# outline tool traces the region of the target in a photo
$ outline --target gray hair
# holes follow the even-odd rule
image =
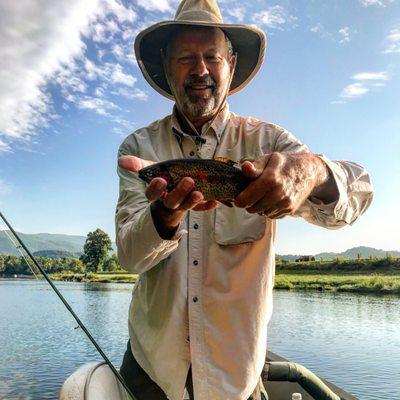
[[[228,56],[231,57],[234,53],[232,44],[229,38],[226,34],[224,31],[224,33],[226,42],[228,49]]]

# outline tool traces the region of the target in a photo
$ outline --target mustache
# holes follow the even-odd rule
[[[212,79],[210,75],[206,75],[202,77],[201,77],[198,75],[192,75],[184,81],[184,87],[186,88],[194,84],[204,84],[208,86],[216,86],[216,82]]]

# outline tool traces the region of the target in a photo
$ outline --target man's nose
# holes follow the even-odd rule
[[[202,57],[196,57],[191,73],[195,75],[202,76],[209,74],[208,68],[204,58]]]

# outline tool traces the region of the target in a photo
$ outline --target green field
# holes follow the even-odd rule
[[[305,290],[351,292],[369,293],[390,294],[400,295],[400,258],[385,257],[373,259],[299,262],[295,263],[277,263],[275,282],[275,290]],[[81,274],[65,273],[51,274],[52,278],[56,280],[94,282],[114,282],[135,283],[137,275],[122,272],[110,272]]]
[[[372,274],[368,275],[360,274],[355,275],[347,274],[343,275],[333,274],[291,274],[277,273],[275,281],[275,289],[296,290],[309,290],[330,291],[351,292],[370,293],[393,294],[400,294],[400,275],[386,275]]]
[[[126,272],[122,271],[120,272],[115,272],[111,273],[107,272],[96,273],[78,274],[69,272],[63,273],[50,274],[51,279],[56,280],[66,281],[85,282],[93,282],[108,283],[113,282],[128,283],[132,283],[136,282],[137,276],[136,274],[130,274]]]

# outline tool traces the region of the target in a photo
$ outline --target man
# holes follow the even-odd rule
[[[139,34],[135,44],[137,59],[145,77],[155,90],[176,102],[173,114],[135,132],[124,141],[119,152],[120,195],[116,213],[116,230],[119,260],[123,268],[140,275],[134,288],[129,317],[130,340],[121,369],[121,373],[138,399],[164,399],[181,400],[186,386],[193,400],[262,400],[260,378],[265,359],[267,327],[272,311],[272,291],[274,275],[274,244],[276,220],[287,215],[301,216],[311,223],[330,228],[336,228],[353,223],[372,201],[372,191],[368,175],[362,167],[352,162],[332,162],[325,157],[315,155],[283,128],[252,118],[244,118],[229,112],[226,98],[246,86],[259,69],[264,57],[265,39],[263,32],[253,26],[231,25],[224,24],[215,0],[184,0],[179,7],[175,20],[154,25]],[[165,194],[167,182],[161,178],[154,178],[147,187],[138,177],[137,171],[151,162],[177,158],[212,158],[217,156],[225,157],[240,163],[244,174],[253,181],[235,200],[233,208],[213,201],[204,201],[202,193],[193,190],[194,181],[186,176],[171,193]]]

